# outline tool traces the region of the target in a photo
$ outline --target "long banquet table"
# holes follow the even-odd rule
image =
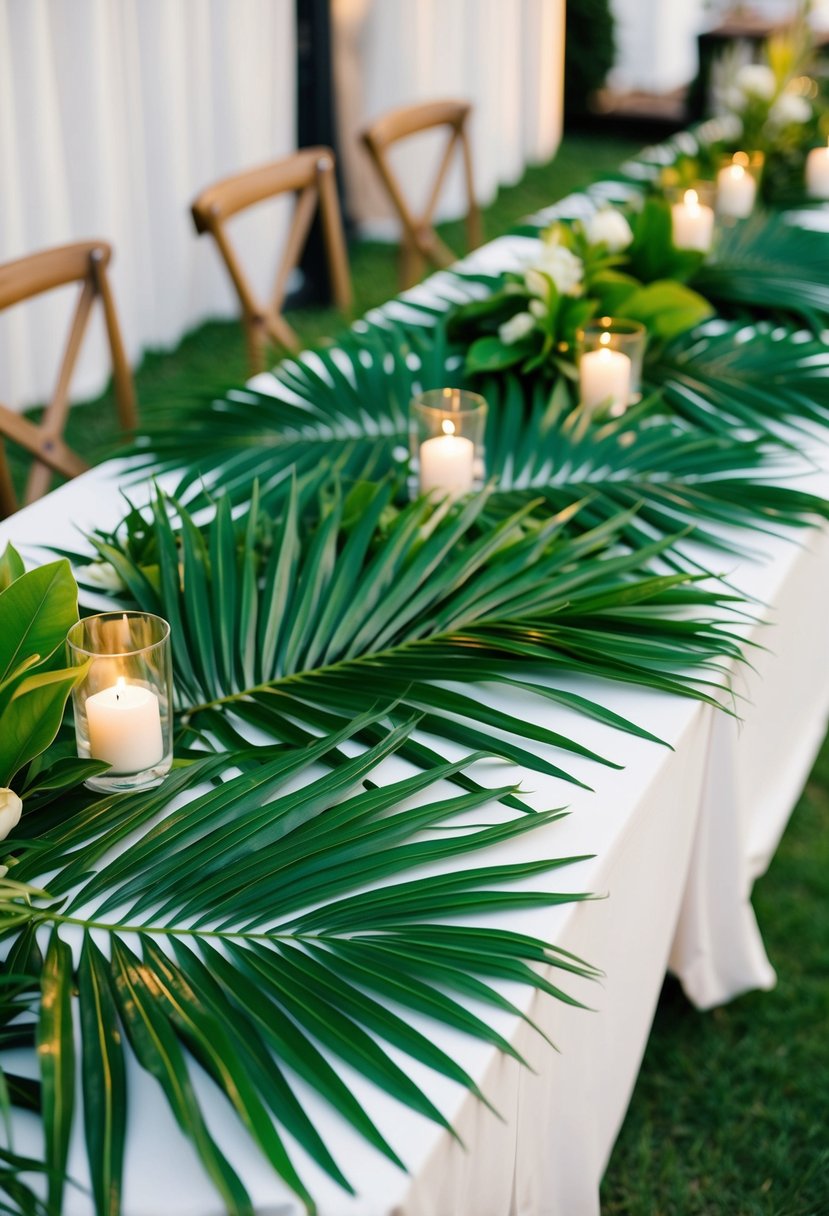
[[[442,1028],[439,1043],[467,1069],[503,1117],[499,1119],[459,1086],[407,1060],[404,1065],[449,1118],[462,1143],[338,1065],[410,1170],[405,1174],[365,1144],[310,1093],[307,1108],[358,1190],[349,1198],[292,1144],[299,1167],[324,1216],[588,1216],[599,1211],[598,1187],[631,1095],[666,968],[675,971],[692,1002],[704,1009],[775,981],[750,904],[751,883],[767,866],[825,732],[829,708],[829,639],[824,606],[829,598],[829,527],[791,537],[751,536],[754,557],[738,559],[700,550],[702,556],[754,601],[757,620],[742,627],[748,640],[761,645],[734,675],[740,720],[698,701],[575,677],[566,684],[660,736],[667,748],[621,733],[560,708],[499,689],[497,702],[624,764],[619,772],[575,758],[569,767],[592,791],[499,764],[496,780],[522,780],[534,807],[570,806],[571,815],[499,850],[497,861],[524,860],[530,847],[535,856],[593,855],[555,874],[556,890],[589,891],[606,898],[510,914],[509,926],[548,940],[603,969],[602,982],[572,980],[563,986],[592,1008],[588,1012],[516,986],[503,989],[555,1041],[558,1054],[525,1022],[488,1009],[486,1014],[532,1066],[532,1072],[488,1046]],[[125,1178],[126,1216],[207,1216],[220,1210],[213,1189],[150,1079],[129,1063],[135,1115],[128,1132]],[[129,471],[114,462],[91,471],[0,525],[0,544],[12,540],[30,558],[44,558],[43,545],[78,547],[78,530],[112,526],[120,519]],[[196,1065],[192,1068],[210,1126],[262,1214],[299,1214],[301,1205],[275,1176]],[[829,496],[829,453],[816,437],[810,452],[815,469],[797,485]],[[40,1154],[40,1128],[33,1116],[15,1116],[18,1151]],[[73,1179],[87,1176],[82,1136],[76,1126],[68,1165]],[[84,1192],[69,1187],[64,1208],[71,1216],[89,1211]],[[130,498],[138,502],[149,488],[132,486]]]

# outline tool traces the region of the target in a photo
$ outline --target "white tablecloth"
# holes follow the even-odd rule
[[[805,535],[800,545],[768,537],[756,542],[765,561],[716,560],[736,584],[769,605],[749,634],[770,649],[753,654],[756,670],[740,673],[742,724],[696,702],[637,689],[572,680],[574,686],[660,735],[674,750],[647,743],[515,694],[514,707],[625,764],[621,773],[573,760],[572,770],[595,787],[591,794],[534,773],[524,781],[535,807],[571,805],[570,817],[500,851],[499,859],[593,853],[596,858],[555,874],[555,889],[591,890],[607,899],[513,915],[509,922],[584,957],[607,973],[602,984],[570,983],[567,988],[596,1009],[589,1013],[522,990],[512,993],[559,1045],[557,1055],[525,1025],[497,1015],[496,1022],[537,1069],[532,1074],[488,1047],[442,1029],[441,1042],[479,1082],[506,1121],[501,1123],[457,1086],[407,1062],[406,1067],[450,1117],[467,1150],[417,1115],[400,1107],[357,1077],[354,1090],[410,1167],[408,1177],[363,1144],[312,1096],[308,1107],[360,1193],[351,1201],[297,1151],[297,1161],[324,1216],[591,1216],[598,1211],[598,1184],[628,1104],[668,960],[693,1000],[702,1007],[722,1002],[747,989],[775,982],[748,900],[752,881],[768,862],[825,730],[829,700],[829,638],[824,607],[829,593],[829,529]],[[207,1216],[220,1210],[206,1178],[150,1081],[131,1068],[134,1108],[127,1149],[126,1208],[127,1216]],[[23,546],[78,543],[74,527],[113,524],[122,508],[106,466],[74,481],[0,526],[0,538]],[[299,1213],[299,1209],[199,1074],[210,1123],[263,1213]],[[39,1130],[35,1119],[19,1117],[17,1148],[39,1152]],[[85,1158],[77,1131],[70,1164],[72,1175],[83,1179]],[[67,1192],[66,1212],[86,1216],[89,1204],[77,1191]],[[829,455],[823,453],[824,471],[810,479],[810,488],[829,493]]]

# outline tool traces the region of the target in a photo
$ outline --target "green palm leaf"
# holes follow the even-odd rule
[[[662,540],[637,554],[616,546],[633,517],[622,511],[575,536],[568,531],[574,508],[533,521],[538,497],[492,520],[500,495],[478,495],[442,514],[420,499],[389,514],[390,486],[381,484],[361,494],[361,514],[346,522],[347,500],[332,491],[315,529],[300,543],[296,495],[282,518],[274,519],[254,504],[235,529],[235,560],[212,564],[210,556],[231,548],[227,510],[220,506],[209,523],[197,527],[186,509],[159,495],[145,526],[154,536],[155,587],[137,602],[174,623],[174,658],[184,740],[189,736],[238,743],[245,727],[285,745],[312,742],[317,735],[339,731],[357,715],[375,715],[361,724],[359,737],[366,746],[378,745],[384,734],[376,718],[382,712],[398,723],[423,714],[417,739],[399,743],[407,761],[430,767],[429,735],[455,742],[465,749],[495,751],[511,762],[583,784],[552,758],[551,749],[609,763],[576,741],[443,685],[517,678],[546,697],[550,678],[539,680],[539,672],[575,671],[708,697],[716,694],[719,662],[737,657],[739,646],[710,614],[724,608],[729,598],[697,589],[685,574],[652,575],[646,566],[666,551]],[[246,628],[234,639],[235,607],[246,584]],[[130,586],[151,586],[137,565]],[[691,604],[697,615],[677,618]],[[349,771],[341,754],[332,759]],[[124,545],[120,560],[131,560]]]
[[[646,362],[645,373],[648,384],[661,389],[667,405],[695,425],[721,435],[733,435],[735,431],[781,436],[781,427],[802,429],[803,422],[823,427],[829,423],[829,353],[823,341],[802,330],[765,321],[755,323],[711,321],[657,351]]]
[[[164,787],[139,794],[82,799],[56,839],[45,807],[34,811],[30,837],[15,847],[17,882],[2,905],[3,915],[24,926],[15,965],[34,944],[33,926],[52,926],[43,973],[38,1035],[49,1160],[60,1186],[75,1105],[72,1005],[77,1002],[84,1119],[96,1212],[119,1211],[124,1127],[128,1103],[126,1055],[156,1079],[230,1212],[252,1211],[244,1186],[210,1134],[189,1073],[189,1059],[198,1060],[278,1174],[313,1211],[313,1201],[293,1163],[288,1134],[343,1188],[351,1186],[294,1091],[294,1071],[379,1151],[400,1165],[399,1157],[348,1088],[329,1057],[345,1061],[376,1085],[450,1131],[448,1121],[386,1050],[402,1051],[487,1099],[460,1066],[390,1005],[462,1031],[515,1055],[510,1043],[465,1006],[468,995],[523,1016],[491,983],[504,977],[574,1003],[549,977],[550,968],[591,979],[592,968],[525,935],[465,928],[463,918],[479,910],[542,906],[586,898],[534,886],[532,880],[583,858],[557,858],[524,864],[465,866],[464,857],[553,824],[560,812],[482,815],[492,796],[488,789],[442,798],[440,782],[476,757],[365,789],[359,783],[384,755],[399,756],[412,722],[397,728],[380,744],[321,777],[313,775],[319,756],[360,734],[361,722],[337,736],[320,738],[316,748],[262,748],[201,759],[178,770]],[[76,990],[68,934],[83,931]],[[30,886],[35,878],[50,872],[49,895]],[[57,1188],[49,1203],[59,1209]]]

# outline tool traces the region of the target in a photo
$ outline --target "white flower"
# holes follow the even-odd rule
[[[524,283],[528,292],[539,300],[546,300],[549,294],[550,288],[550,284],[548,278],[537,269],[530,269],[525,272],[524,279]]]
[[[102,562],[93,562],[86,566],[82,573],[83,581],[92,586],[108,591],[117,592],[125,590],[125,586],[122,579],[110,562]]]
[[[529,306],[529,310],[533,317],[537,319],[543,319],[547,314],[547,306],[541,298],[537,298],[530,301]]]
[[[771,101],[775,94],[777,86],[775,75],[771,68],[764,64],[749,63],[742,66],[736,74],[735,83],[745,96]]]
[[[551,244],[544,247],[541,258],[536,265],[537,270],[549,275],[559,292],[566,295],[580,295],[583,273],[583,265],[581,259],[564,246],[557,244]]]
[[[9,788],[0,786],[0,840],[4,839],[20,820],[22,809],[22,800]]]
[[[812,113],[811,107],[807,99],[794,93],[784,92],[774,101],[769,111],[769,120],[774,124],[781,127],[790,124],[800,124],[808,122]]]
[[[512,345],[528,335],[535,327],[534,317],[528,312],[520,312],[499,326],[498,333],[499,340],[505,345]]]
[[[586,236],[591,245],[604,243],[611,253],[617,253],[627,248],[633,242],[633,232],[624,214],[615,208],[606,207],[599,210],[583,222]]]

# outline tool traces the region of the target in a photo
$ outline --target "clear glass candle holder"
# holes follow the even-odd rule
[[[671,209],[672,235],[674,246],[681,250],[692,250],[706,254],[711,250],[714,238],[715,218],[714,208],[716,193],[714,182],[698,181],[686,188],[672,189],[666,192]]]
[[[764,162],[764,154],[760,151],[736,151],[721,158],[716,181],[716,211],[718,216],[728,221],[747,218],[753,211],[759,197],[760,184]]]
[[[99,613],[76,622],[66,638],[70,664],[79,666],[89,661],[87,673],[72,693],[78,756],[108,762],[109,770],[86,780],[87,787],[104,792],[120,792],[147,789],[159,784],[171,768],[173,755],[173,682],[169,624],[158,616],[136,611]]]
[[[629,319],[605,316],[592,322],[579,331],[579,354],[578,358],[580,401],[585,410],[590,412],[606,407],[610,416],[619,416],[633,403],[641,399],[642,367],[648,332],[643,324]]]
[[[410,487],[412,498],[421,492],[452,500],[482,488],[485,480],[485,435],[487,403],[480,394],[457,388],[439,388],[418,394],[410,402],[409,426],[411,451],[410,468],[411,472]]]

